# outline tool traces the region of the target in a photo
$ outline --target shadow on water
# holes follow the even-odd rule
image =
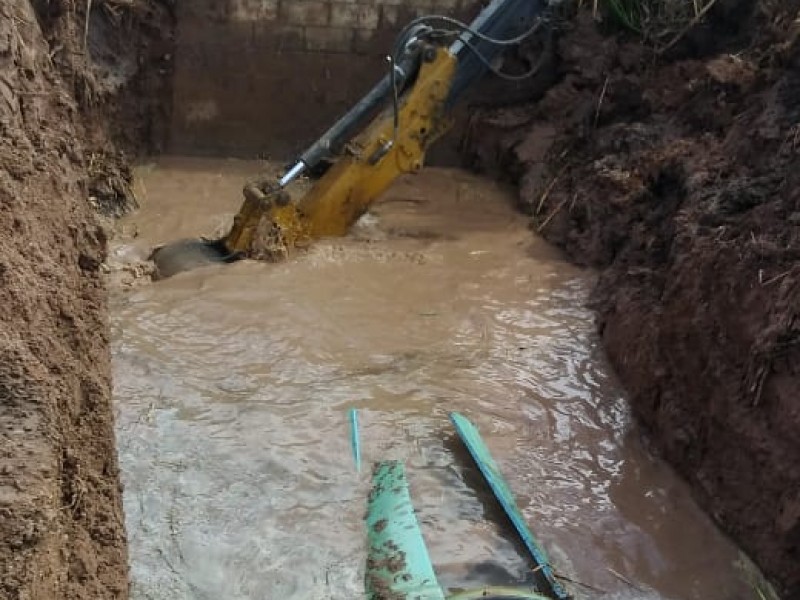
[[[478,516],[483,520],[496,526],[498,535],[509,543],[520,556],[527,557],[528,551],[513,528],[513,524],[492,492],[483,476],[460,438],[455,434],[444,434],[442,442],[444,448],[453,456],[452,469],[440,470],[438,474],[443,486],[452,486],[460,483],[468,489],[481,508],[481,515],[472,515],[471,518]],[[529,569],[522,573],[513,573],[498,563],[487,560],[472,565],[464,577],[470,581],[480,582],[487,585],[533,585],[537,581]],[[529,560],[528,568],[533,568],[533,563]]]

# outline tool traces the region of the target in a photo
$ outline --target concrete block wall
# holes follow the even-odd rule
[[[480,11],[481,0],[179,0],[178,9],[173,115],[170,152],[201,155],[258,156],[287,160],[312,141],[352,105],[386,72],[385,58],[399,30],[419,14],[445,14],[470,20]]]

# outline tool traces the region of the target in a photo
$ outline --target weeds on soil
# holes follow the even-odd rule
[[[610,23],[638,34],[658,51],[662,52],[673,46],[694,26],[699,23],[713,6],[717,0],[590,0],[592,4],[592,10],[596,17],[602,12]],[[580,5],[585,5],[588,0],[580,0]]]

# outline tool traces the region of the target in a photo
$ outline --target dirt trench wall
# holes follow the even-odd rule
[[[482,4],[475,0],[194,0],[178,3],[176,64],[170,152],[181,154],[252,156],[259,155],[288,160],[323,132],[387,72],[386,57],[397,32],[416,15],[436,13],[471,19]]]
[[[51,65],[60,78],[65,90],[76,103],[82,149],[87,158],[90,200],[100,212],[107,215],[119,215],[135,207],[135,199],[131,191],[130,161],[137,155],[163,151],[167,138],[171,107],[171,81],[173,58],[173,0],[97,0],[87,3],[70,0],[31,0],[45,41],[50,49]]]
[[[702,504],[777,584],[786,600],[800,599],[800,205],[798,179],[800,172],[800,53],[799,2],[776,2],[718,1],[708,24],[692,32],[667,55],[656,56],[633,37],[602,35],[590,15],[582,14],[576,25],[567,25],[558,45],[560,82],[539,101],[512,109],[485,111],[473,120],[469,158],[476,167],[513,177],[520,185],[520,205],[533,216],[533,228],[568,251],[577,262],[602,269],[593,300],[605,348],[630,395],[634,411],[650,433],[656,449],[688,479]]]
[[[0,449],[0,597],[11,599],[88,598],[121,598],[126,596],[126,549],[112,420],[105,294],[100,272],[106,240],[88,202],[80,132],[73,124],[78,119],[78,107],[57,77],[36,15],[28,1],[0,4],[0,240],[0,397]]]
[[[94,0],[87,27],[86,4],[67,0],[18,0],[0,3],[0,303],[3,309],[0,315],[0,598],[11,600],[122,599],[128,596],[127,555],[111,406],[110,358],[105,285],[101,271],[106,252],[106,237],[97,213],[117,214],[131,207],[130,172],[125,153],[148,147],[157,137],[159,115],[154,109],[169,72],[164,49],[170,46],[169,0]],[[147,90],[156,92],[144,102],[136,98]]]

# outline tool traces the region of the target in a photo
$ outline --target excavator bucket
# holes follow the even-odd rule
[[[221,239],[184,239],[156,248],[150,256],[156,267],[156,279],[164,279],[181,272],[216,263],[232,262],[241,258],[251,258],[270,261],[282,260],[288,255],[287,233],[292,241],[298,238],[301,225],[296,209],[290,206],[287,192],[264,180],[246,184],[243,192],[245,199],[234,219],[234,223],[229,233]]]
[[[180,240],[155,248],[148,258],[155,264],[156,269],[154,279],[165,279],[182,272],[217,263],[230,262],[229,253],[219,242],[194,238]]]

